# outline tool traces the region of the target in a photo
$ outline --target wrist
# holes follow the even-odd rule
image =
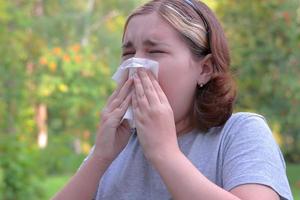
[[[91,160],[92,160],[97,163],[105,166],[109,166],[113,161],[113,159],[109,157],[105,156],[101,155],[103,154],[97,153],[95,150],[91,155]]]
[[[178,146],[171,148],[167,148],[159,150],[156,150],[158,151],[151,153],[153,154],[148,155],[148,159],[153,165],[157,165],[170,159],[177,158],[182,154],[182,153]]]

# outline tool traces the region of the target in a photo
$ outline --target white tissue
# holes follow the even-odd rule
[[[126,74],[124,73],[128,67],[129,71],[129,77],[130,77],[135,73],[137,68],[142,67],[147,69],[151,71],[156,78],[158,78],[159,64],[159,63],[153,60],[141,58],[131,58],[129,59],[124,61],[119,67],[112,77],[112,79],[119,83]],[[125,114],[122,119],[122,121],[125,119],[127,119],[131,128],[135,128],[134,118],[133,117],[133,113],[131,105],[130,105],[127,110]]]

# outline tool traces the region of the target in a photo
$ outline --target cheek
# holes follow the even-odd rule
[[[160,66],[158,76],[158,80],[160,85],[170,101],[172,101],[172,99],[178,95],[183,94],[190,96],[191,91],[196,87],[196,78],[195,76],[196,72],[192,71],[193,70],[189,68],[187,63],[182,61],[179,59],[177,59],[176,62],[160,62]]]
[[[195,90],[195,86],[193,83],[192,79],[189,79],[187,74],[186,76],[182,74],[164,73],[163,72],[159,74],[159,82],[162,89],[167,97],[171,107],[174,113],[175,120],[181,119],[181,118],[185,116],[191,107],[193,100]]]
[[[158,80],[160,85],[162,89],[166,95],[170,103],[175,95],[176,91],[175,86],[176,81],[174,80],[178,79],[177,74],[172,70],[165,67],[161,67],[159,71]]]
[[[182,54],[176,57],[169,57],[166,59],[159,61],[160,65],[158,79],[160,85],[162,89],[167,97],[172,108],[175,116],[175,120],[182,118],[188,112],[192,105],[196,86],[196,81],[197,77],[196,76],[197,72],[193,69],[190,66],[189,60],[187,55],[182,55]]]

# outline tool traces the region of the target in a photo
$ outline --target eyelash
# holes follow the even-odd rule
[[[154,51],[149,51],[149,53],[165,53],[163,51],[157,50],[152,50]]]
[[[149,51],[149,53],[166,53],[164,51],[158,50],[151,50],[153,51]],[[129,52],[127,53],[123,53],[122,56],[127,56],[135,53],[133,52]]]
[[[130,55],[135,53],[123,53],[122,56],[124,57]]]

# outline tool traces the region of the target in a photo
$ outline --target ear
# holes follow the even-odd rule
[[[207,54],[203,59],[199,60],[199,70],[197,82],[198,85],[205,85],[211,79],[213,72],[213,67],[212,56],[211,54]]]

